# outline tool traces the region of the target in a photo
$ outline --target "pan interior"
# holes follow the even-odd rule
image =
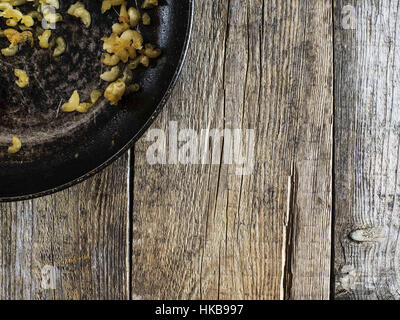
[[[107,15],[100,14],[100,2],[88,0],[83,1],[92,14],[92,26],[88,29],[84,28],[78,20],[65,14],[63,23],[58,24],[54,31],[55,35],[63,35],[68,45],[68,51],[56,62],[47,50],[26,46],[14,57],[0,57],[0,66],[3,72],[0,73],[0,200],[12,200],[41,195],[68,186],[81,180],[108,164],[130,146],[151,122],[164,103],[180,70],[189,35],[192,5],[191,1],[162,0],[159,7],[148,11],[152,19],[152,26],[141,26],[140,30],[146,42],[152,43],[163,50],[162,56],[147,69],[139,69],[134,71],[134,82],[140,83],[141,91],[125,97],[118,107],[111,106],[103,100],[86,114],[66,113],[60,112],[60,105],[68,99],[74,90],[78,90],[82,100],[86,100],[93,89],[106,87],[99,77],[105,70],[100,61],[102,53],[102,43],[100,38],[110,33],[111,27],[118,17],[118,12],[113,10]],[[22,90],[14,84],[13,68],[26,69],[30,77],[30,86]],[[20,136],[24,146],[18,154],[8,155],[7,148],[13,135]],[[70,3],[60,1],[64,13]],[[7,43],[5,39],[0,39],[0,47],[6,47]],[[139,6],[144,1],[136,1]]]

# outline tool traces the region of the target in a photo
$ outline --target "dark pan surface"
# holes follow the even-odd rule
[[[86,114],[66,114],[59,111],[60,104],[68,100],[74,89],[78,89],[82,99],[86,101],[92,89],[105,85],[97,79],[104,70],[100,62],[102,51],[100,38],[110,33],[111,26],[117,17],[116,11],[106,15],[101,15],[99,1],[85,0],[85,4],[92,12],[92,27],[86,30],[78,20],[63,14],[64,22],[56,25],[55,35],[63,35],[69,46],[66,54],[62,56],[60,61],[54,61],[45,49],[25,47],[14,58],[5,58],[0,55],[0,154],[0,201],[12,201],[40,196],[63,189],[81,181],[104,168],[125,152],[145,131],[165,104],[179,74],[187,49],[191,29],[193,0],[161,0],[159,8],[148,11],[152,19],[152,25],[139,27],[146,41],[155,44],[163,50],[162,56],[147,69],[140,69],[134,73],[134,78],[141,86],[140,92],[128,96],[116,107],[102,101]],[[15,79],[12,74],[14,67],[26,69],[30,77],[30,87],[20,90],[14,83]],[[12,135],[20,136],[24,146],[17,155],[9,155],[7,151]],[[1,39],[0,44],[2,48],[7,46],[7,40]],[[69,5],[67,1],[62,1],[63,12]],[[137,0],[139,6],[143,0]]]

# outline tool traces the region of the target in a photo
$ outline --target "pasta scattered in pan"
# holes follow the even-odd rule
[[[61,105],[61,111],[68,113],[73,112],[86,113],[103,97],[112,105],[117,105],[126,93],[137,92],[140,88],[139,84],[133,82],[132,72],[140,66],[149,67],[151,60],[156,59],[161,55],[161,50],[146,42],[137,27],[141,24],[148,26],[152,24],[150,16],[146,11],[158,6],[158,0],[144,0],[141,8],[136,8],[133,4],[137,1],[127,0],[104,0],[98,2],[103,14],[109,14],[110,10],[119,10],[119,14],[109,33],[101,37],[103,52],[101,59],[104,69],[100,77],[105,85],[105,91],[95,87],[90,96],[90,101],[81,101],[79,92],[71,87],[70,98]],[[59,0],[0,0],[0,21],[3,27],[0,31],[0,36],[8,41],[8,46],[0,48],[1,55],[5,58],[16,56],[23,46],[37,47],[41,50],[49,50],[53,58],[62,62],[62,57],[68,50],[68,44],[63,36],[55,36],[52,31],[58,23],[63,23],[66,14],[79,20],[83,28],[90,28],[93,22],[90,12],[81,1],[72,2],[67,11],[61,13]],[[14,68],[14,75],[16,79],[15,84],[22,90],[29,86],[29,73],[25,70]],[[8,153],[13,154],[20,151],[22,144],[20,139],[14,135],[12,140],[13,144],[8,148]]]

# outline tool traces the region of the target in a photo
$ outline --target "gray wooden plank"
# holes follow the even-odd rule
[[[136,145],[135,152],[133,199],[133,299],[329,299],[331,235],[332,135],[333,94],[332,89],[332,3],[326,0],[294,1],[266,0],[244,0],[214,1],[196,1],[196,14],[191,47],[183,74],[167,107],[151,128],[165,131],[171,126],[170,121],[177,121],[180,128],[191,128],[195,130],[234,128],[255,129],[255,165],[252,174],[245,176],[236,176],[236,164],[227,165],[220,161],[215,165],[150,165],[145,157],[151,143],[143,139]],[[214,151],[221,155],[228,145],[219,145]]]
[[[347,1],[335,0],[335,114],[335,148],[335,268],[336,282],[335,297],[339,299],[399,299],[399,252],[400,244],[398,240],[400,219],[398,181],[400,137],[399,133],[400,121],[399,117],[400,99],[399,83],[400,79],[400,57],[399,53],[400,35],[400,13],[398,1],[384,0]],[[354,12],[354,29],[348,21]]]
[[[0,299],[35,299],[39,300],[54,299],[127,299],[129,295],[127,252],[128,198],[128,175],[129,161],[127,153],[114,164],[91,179],[69,189],[50,196],[28,201],[0,204]],[[49,267],[53,269],[55,277],[54,285],[46,281],[49,277],[45,270]]]

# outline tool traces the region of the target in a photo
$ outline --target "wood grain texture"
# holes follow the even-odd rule
[[[336,299],[400,299],[399,251],[400,247],[399,236],[400,217],[399,212],[399,199],[400,119],[399,115],[400,101],[400,50],[400,9],[398,1],[384,0],[347,1],[335,0],[335,88],[335,111],[336,115],[335,136],[335,195],[335,255]],[[343,29],[342,22],[346,20],[341,16],[343,7],[348,4],[353,5],[356,13],[355,26],[353,30]]]
[[[332,115],[333,107],[332,76],[333,46],[331,1],[324,0],[292,1],[270,0],[243,0],[215,1],[196,1],[195,22],[191,47],[183,74],[167,107],[152,127],[167,130],[171,121],[177,121],[179,128],[202,129],[242,128],[255,130],[255,161],[253,174],[242,176],[236,174],[236,165],[220,163],[213,165],[149,165],[146,159],[146,151],[151,143],[143,139],[135,147],[133,195],[133,215],[132,298],[140,299],[329,299],[331,235],[332,135]],[[227,146],[222,144],[214,152],[220,154],[226,153]]]
[[[135,146],[133,164],[129,173],[129,160],[127,155],[111,167],[85,183],[54,195],[31,201],[0,205],[0,299],[325,299],[329,298],[331,238],[333,63],[332,5],[330,0],[233,0],[219,1],[196,1],[195,22],[191,47],[183,73],[167,107],[151,128],[167,131],[175,120],[180,129],[250,129],[254,130],[254,169],[247,175],[237,175],[238,165],[223,163],[223,156],[230,150],[226,136],[220,144],[210,148],[209,152],[222,158],[212,164],[183,165],[179,164],[149,165],[146,154],[151,143],[144,138]],[[41,270],[46,265],[57,266],[56,290],[44,290],[41,286]]]
[[[127,272],[128,268],[126,259],[127,251],[128,183],[128,153],[126,155],[101,173],[81,184],[53,195],[34,200],[14,203],[0,204],[0,299],[36,299],[40,300],[55,299],[127,299],[129,294]],[[42,269],[47,266],[57,267],[55,289],[44,289],[41,282],[47,278],[42,276]]]

